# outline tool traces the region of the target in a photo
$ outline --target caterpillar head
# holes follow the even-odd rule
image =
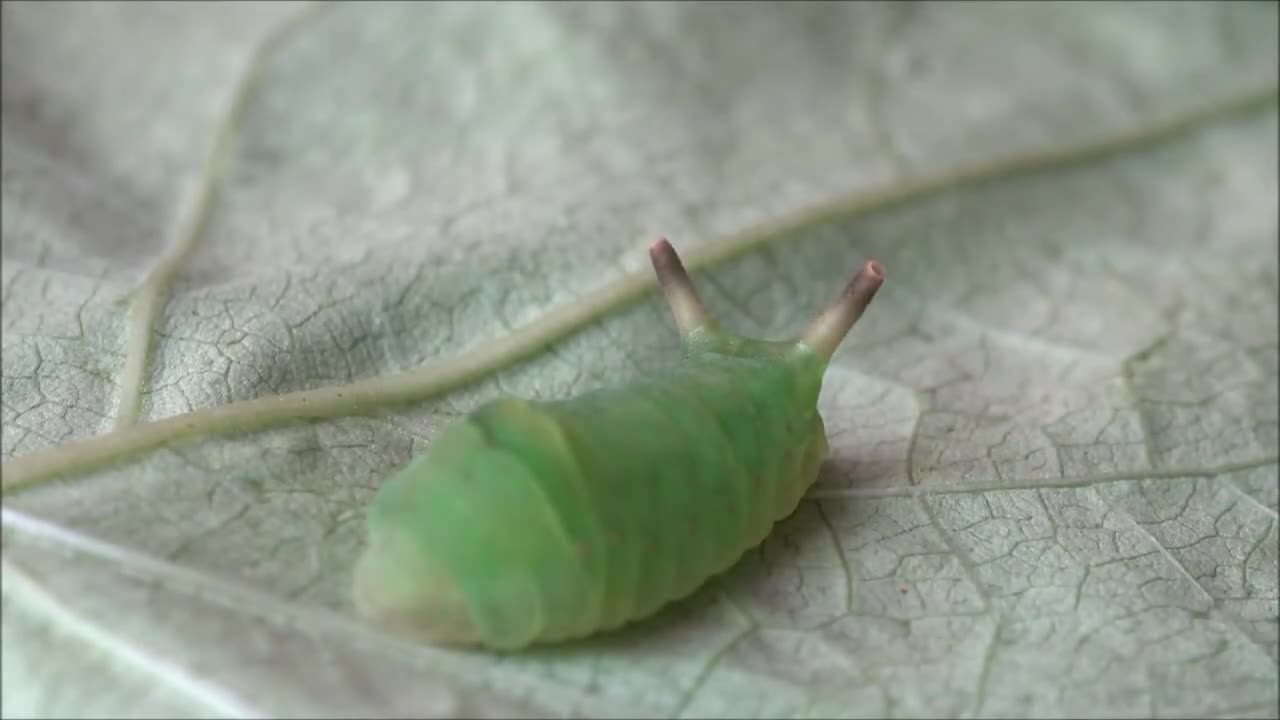
[[[815,357],[825,365],[844,338],[869,305],[884,280],[884,269],[876,260],[868,260],[852,278],[837,299],[813,320],[798,339],[788,342],[771,342],[738,337],[720,330],[705,308],[677,253],[664,237],[651,246],[649,251],[659,285],[668,304],[678,330],[687,345],[694,345],[704,352],[747,357],[768,357],[791,356]]]

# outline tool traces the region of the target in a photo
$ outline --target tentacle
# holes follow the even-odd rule
[[[713,322],[675,250],[665,238],[661,238],[650,247],[649,252],[659,285],[667,302],[681,337],[686,336],[699,327],[710,327]]]
[[[841,342],[869,305],[884,280],[885,275],[883,267],[876,260],[868,260],[849,282],[840,296],[810,324],[802,336],[802,341],[823,358],[830,358]]]

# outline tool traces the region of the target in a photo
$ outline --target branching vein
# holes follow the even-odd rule
[[[216,126],[195,177],[181,198],[175,224],[161,256],[129,295],[130,301],[126,331],[126,351],[116,421],[117,429],[133,425],[138,419],[149,356],[153,327],[156,319],[167,303],[172,282],[202,234],[215,199],[216,187],[229,154],[232,138],[253,90],[257,87],[268,59],[285,38],[327,4],[315,3],[291,17],[268,35],[249,57],[244,72],[233,89],[229,104]]]

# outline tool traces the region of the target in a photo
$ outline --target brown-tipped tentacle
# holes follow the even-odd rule
[[[884,269],[876,260],[868,260],[849,282],[837,300],[817,317],[804,332],[801,340],[823,358],[830,358],[845,336],[867,308],[884,280]]]
[[[686,336],[696,328],[701,326],[708,327],[712,325],[712,321],[678,255],[666,238],[661,238],[650,246],[649,252],[659,285],[667,302],[681,337]]]

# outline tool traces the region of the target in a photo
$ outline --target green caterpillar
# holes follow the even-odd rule
[[[835,302],[794,342],[771,342],[738,337],[719,329],[708,315],[675,250],[662,238],[649,249],[656,275],[682,338],[683,361],[666,376],[551,403],[499,398],[444,431],[427,451],[389,478],[373,502],[367,521],[368,544],[356,567],[353,591],[358,612],[380,623],[438,643],[515,650],[532,644],[578,638],[640,619],[689,594],[763,540],[775,522],[791,514],[815,478],[828,447],[816,402],[829,358],[880,288],[884,275],[880,264],[868,260]]]

